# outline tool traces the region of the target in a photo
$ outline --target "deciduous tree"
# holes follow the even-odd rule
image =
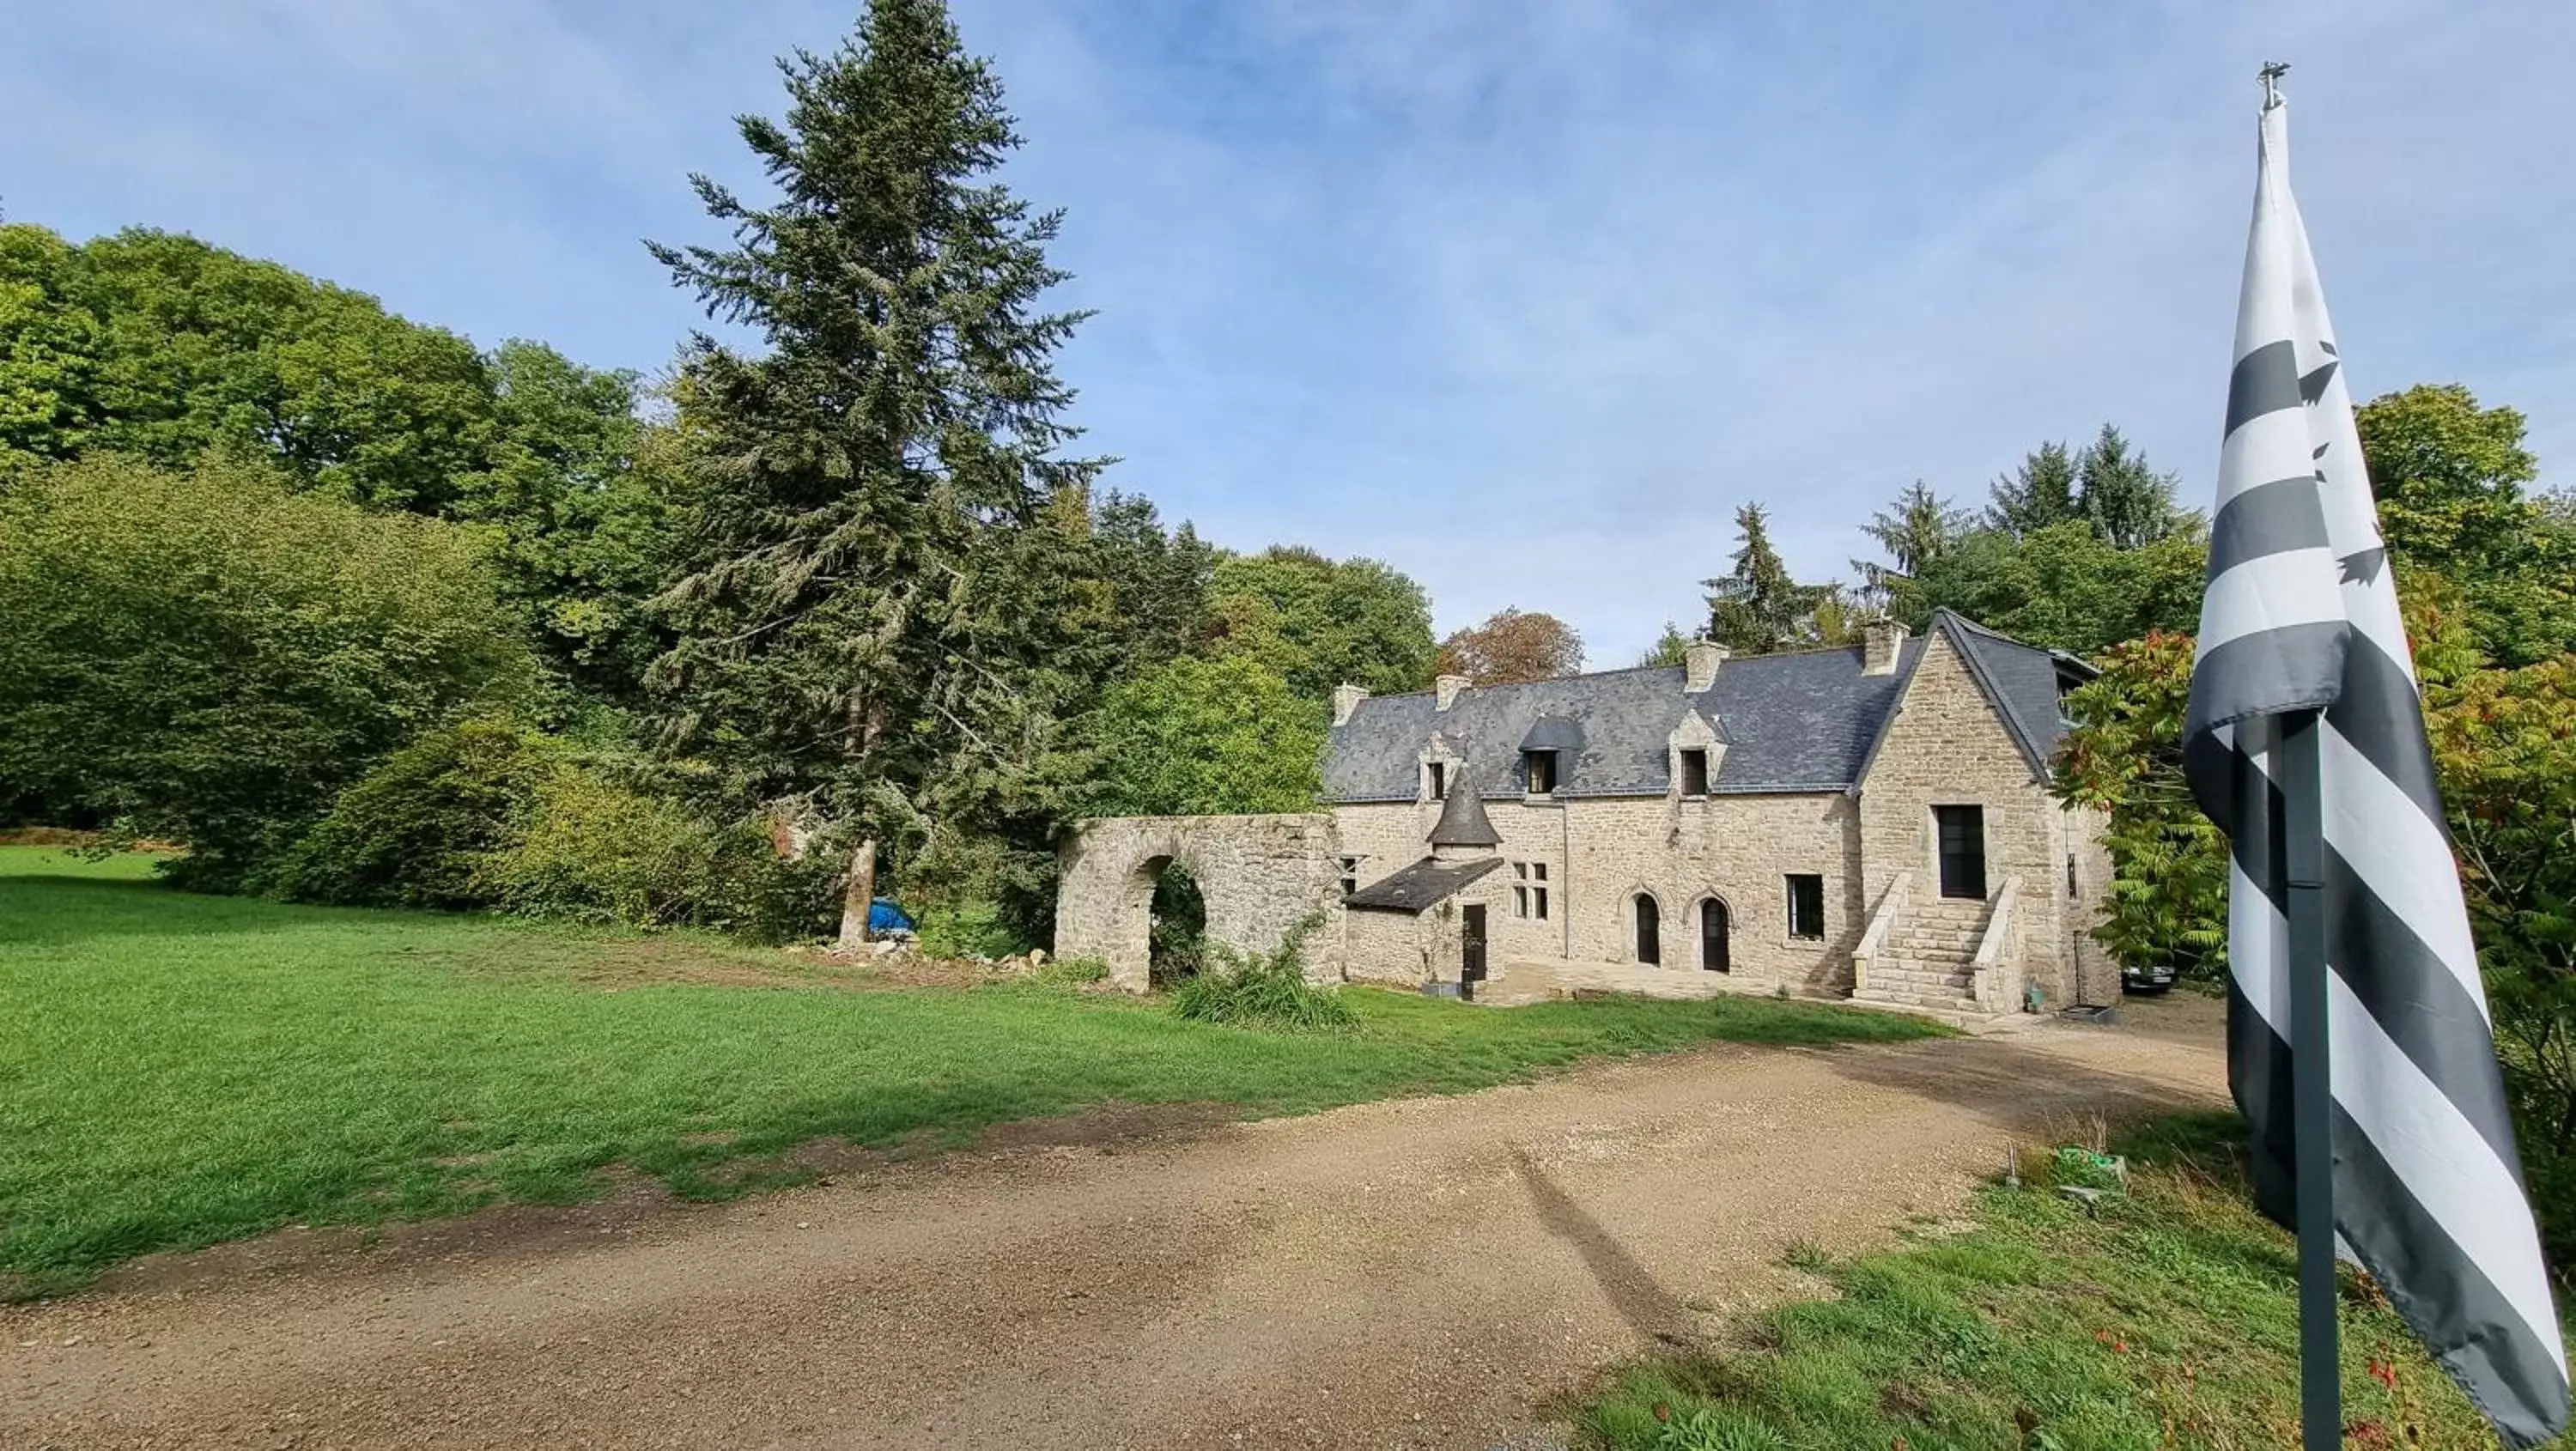
[[[2432,568],[2463,590],[2481,647],[2501,665],[2534,664],[2576,647],[2576,525],[2530,492],[2539,466],[2524,444],[2525,419],[2511,407],[2484,408],[2464,386],[2423,385],[2373,399],[2356,412],[2388,551],[2395,561]]]
[[[1324,710],[1250,657],[1180,657],[1113,689],[1085,724],[1085,740],[1095,755],[1091,775],[1073,793],[1078,814],[1098,816],[1283,812],[1312,809],[1325,730]]]
[[[190,848],[179,868],[197,884],[230,887],[326,808],[336,790],[421,731],[477,710],[509,708],[530,690],[534,670],[513,616],[502,607],[481,540],[457,526],[293,492],[262,466],[210,461],[183,475],[130,459],[105,457],[25,472],[0,491],[0,781]]]
[[[1483,685],[1546,679],[1578,673],[1583,663],[1583,644],[1575,629],[1551,614],[1506,608],[1477,625],[1456,631],[1440,645],[1436,666],[1439,673],[1461,675]]]
[[[1283,678],[1296,693],[1311,700],[1326,700],[1337,685],[1349,682],[1382,694],[1418,690],[1429,686],[1436,650],[1427,595],[1416,582],[1385,564],[1364,557],[1336,561],[1303,546],[1275,546],[1256,554],[1218,558],[1209,586],[1213,654],[1247,654]]]

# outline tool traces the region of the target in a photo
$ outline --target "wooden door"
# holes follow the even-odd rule
[[[1465,905],[1462,914],[1462,996],[1472,997],[1474,984],[1484,980],[1487,974],[1487,932],[1486,907],[1482,904]]]
[[[1729,946],[1729,918],[1724,903],[1712,897],[1703,900],[1700,905],[1700,956],[1703,969],[1721,973],[1730,971]]]

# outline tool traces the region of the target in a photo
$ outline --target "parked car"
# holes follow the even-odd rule
[[[2176,980],[2176,973],[2170,961],[2144,966],[2122,966],[2122,980],[2124,992],[2139,995],[2158,995],[2167,992]]]

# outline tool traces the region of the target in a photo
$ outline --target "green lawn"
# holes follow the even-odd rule
[[[660,1178],[682,1195],[711,1198],[778,1177],[777,1154],[822,1135],[873,1145],[961,1142],[994,1122],[1065,1114],[1104,1101],[1225,1103],[1248,1115],[1300,1112],[1399,1094],[1477,1089],[1590,1057],[1670,1050],[1710,1041],[1808,1043],[1915,1038],[1945,1031],[1905,1017],[1759,999],[1688,1003],[1600,1002],[1493,1011],[1387,992],[1352,991],[1361,1026],[1351,1034],[1285,1035],[1179,1021],[1159,1004],[1033,985],[851,992],[839,975],[784,955],[695,938],[591,935],[482,918],[318,908],[180,894],[151,883],[143,858],[86,863],[55,849],[0,846],[0,1281],[24,1291],[65,1287],[124,1257],[251,1234],[277,1225],[443,1215],[495,1200],[561,1202],[595,1193],[612,1163]]]
[[[2293,1240],[2252,1211],[2237,1165],[2242,1123],[2232,1115],[2195,1115],[2154,1124],[2116,1145],[2141,1166],[2129,1198],[2106,1200],[2093,1217],[2047,1185],[1983,1191],[1961,1227],[1928,1227],[1904,1250],[1839,1262],[1801,1250],[1789,1262],[1830,1282],[1839,1298],[1793,1304],[1740,1326],[1724,1351],[1639,1364],[1614,1377],[1575,1412],[1586,1444],[1629,1451],[1818,1451],[1902,1447],[1912,1451],[2148,1451],[2169,1447],[2254,1451],[2298,1444],[2298,1340]],[[2340,1326],[2348,1447],[2492,1449],[2496,1440],[2372,1288],[2347,1274]]]

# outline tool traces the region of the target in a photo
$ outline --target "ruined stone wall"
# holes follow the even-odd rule
[[[1322,915],[1321,927],[1309,939],[1304,961],[1310,979],[1337,980],[1343,975],[1343,931],[1336,826],[1331,813],[1250,816],[1112,818],[1081,823],[1059,851],[1060,881],[1054,951],[1058,958],[1095,957],[1108,963],[1114,983],[1133,992],[1149,986],[1149,908],[1156,879],[1167,864],[1180,864],[1196,879],[1207,909],[1207,938],[1248,952],[1276,948],[1290,928],[1311,913]]]
[[[1988,896],[1991,901],[2009,878],[2021,879],[2017,968],[2006,976],[2039,984],[2053,1008],[2073,1001],[2084,926],[2090,925],[2108,879],[2108,865],[2098,847],[2100,824],[2093,812],[2066,812],[2048,795],[1968,669],[1944,635],[1931,635],[1859,793],[1863,896],[1873,903],[1900,872],[1912,872],[1914,899],[1927,900],[1939,892],[1937,842],[1932,813],[1934,805],[1977,805],[1983,808]],[[2109,1001],[2098,982],[2100,957],[2096,948],[2084,983],[2091,1002]],[[2077,896],[2067,892],[2066,865],[2070,852],[2077,862]]]

